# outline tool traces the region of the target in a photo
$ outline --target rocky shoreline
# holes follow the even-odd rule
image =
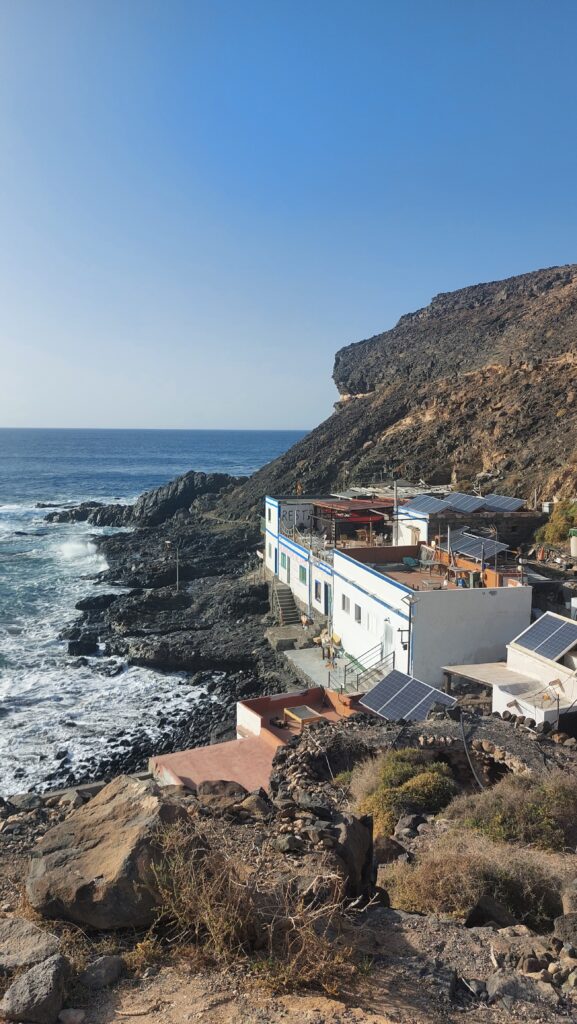
[[[106,739],[103,753],[72,766],[65,750],[59,751],[59,766],[44,777],[49,787],[78,785],[97,778],[110,779],[119,774],[143,771],[151,754],[163,753],[233,737],[236,700],[283,690],[294,681],[267,643],[264,633],[271,621],[267,586],[261,576],[256,551],[261,539],[257,524],[222,521],[211,512],[223,495],[237,486],[240,480],[221,474],[188,473],[161,488],[143,494],[134,506],[87,504],[48,511],[48,522],[84,522],[121,528],[109,535],[94,534],[91,539],[106,559],[108,568],[91,579],[99,591],[80,600],[75,606],[81,615],[61,631],[60,638],[67,641],[72,666],[92,665],[105,674],[117,677],[119,688],[127,665],[141,666],[163,673],[180,673],[179,685],[189,688],[194,698],[190,710],[175,714],[162,704],[163,697],[152,698],[159,705],[153,712],[156,728],[129,732],[121,727]]]

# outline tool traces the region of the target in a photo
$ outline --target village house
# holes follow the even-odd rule
[[[555,613],[546,612],[507,644],[506,661],[471,664],[448,664],[443,668],[450,687],[454,678],[464,678],[492,689],[492,710],[501,714],[507,712],[533,720],[536,724],[547,722],[556,726],[560,719],[562,728],[575,732],[574,724],[577,705],[577,623]]]
[[[457,512],[452,537],[450,525],[433,536],[430,522],[426,519],[421,540],[400,530],[399,508],[392,499],[291,498],[265,498],[265,565],[276,586],[289,587],[297,607],[309,618],[327,620],[329,633],[336,638],[333,652],[363,668],[390,670],[392,666],[436,686],[443,682],[443,666],[449,663],[504,659],[508,640],[529,625],[531,613],[531,591],[518,564],[507,559],[508,544],[488,535],[471,535]],[[338,659],[330,678],[336,683],[343,676]],[[414,522],[415,508],[410,505],[408,522]],[[507,514],[520,514],[517,506]]]
[[[304,729],[322,720],[335,723],[364,710],[359,704],[360,695],[341,694],[319,687],[238,701],[236,711],[236,739],[207,746],[151,757],[148,768],[160,784],[182,786],[194,790],[205,781],[224,780],[237,783],[250,791],[268,789],[274,756],[278,748],[284,746]]]

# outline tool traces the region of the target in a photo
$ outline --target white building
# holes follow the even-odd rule
[[[274,499],[267,496],[265,518],[265,565],[274,576],[290,587],[298,605],[312,617],[326,615],[346,654],[366,666],[364,656],[380,647],[381,659],[394,659],[394,666],[436,686],[443,682],[443,668],[449,663],[504,659],[508,640],[530,624],[531,588],[522,584],[517,575],[506,575],[469,559],[454,558],[450,567],[440,561],[444,554],[416,546],[368,545],[347,540],[345,548],[324,549],[322,537],[313,532],[315,504],[322,499]]]
[[[458,676],[492,687],[492,709],[502,714],[505,710],[532,719],[537,723],[545,721],[555,724],[560,716],[577,711],[577,664],[577,623],[555,613],[547,612],[508,643],[506,661],[475,664],[446,664],[445,675],[449,677]]]

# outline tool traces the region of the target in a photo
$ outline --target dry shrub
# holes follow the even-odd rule
[[[456,787],[447,764],[429,761],[419,749],[406,748],[398,750],[389,750],[363,763],[353,770],[350,786],[350,791],[359,813],[373,815],[375,834],[391,834],[400,815],[412,813],[436,813],[444,808],[454,796]]]
[[[179,823],[166,828],[158,835],[162,855],[156,869],[162,908],[158,923],[163,935],[180,949],[192,943],[216,966],[226,967],[241,960],[274,991],[302,987],[320,987],[333,994],[353,972],[350,950],[335,946],[343,911],[340,879],[331,875],[318,880],[334,894],[327,900],[304,899],[294,877],[274,872],[257,850],[251,865],[243,864],[232,844],[223,847],[224,837],[208,822],[203,823],[203,832],[193,823]]]
[[[397,862],[384,868],[385,885],[390,895],[392,904],[400,909],[413,912],[466,915],[481,895],[489,895],[505,905],[518,920],[537,930],[550,928],[554,918],[562,913],[560,893],[564,884],[574,873],[569,857],[495,843],[482,835],[454,829],[438,837],[418,853],[414,864]]]
[[[526,776],[506,776],[492,788],[473,795],[457,797],[447,809],[446,815],[468,827],[484,833],[495,841],[512,841],[532,845],[544,850],[558,851],[575,846],[577,823],[577,789],[573,779],[557,770],[544,778],[536,780]]]

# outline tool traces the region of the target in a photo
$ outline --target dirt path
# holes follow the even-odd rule
[[[544,1020],[543,1016],[527,1013],[527,1004],[519,1004],[519,1015],[481,1006],[467,1013],[442,1001],[424,985],[419,986],[401,970],[389,969],[377,972],[365,981],[348,997],[334,998],[320,994],[299,994],[272,996],[244,983],[216,973],[193,973],[182,967],[164,968],[153,978],[136,982],[126,981],[87,1008],[86,1024],[186,1024],[197,1021],[213,1024],[453,1024],[460,1020],[472,1024],[508,1024],[516,1020]]]

